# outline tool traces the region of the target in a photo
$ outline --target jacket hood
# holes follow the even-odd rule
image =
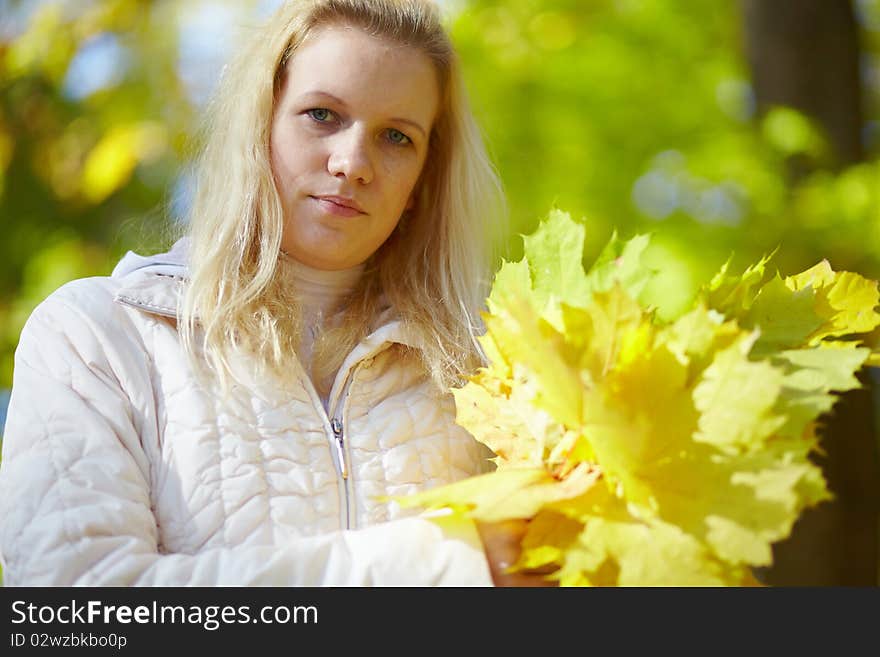
[[[122,278],[134,272],[165,275],[185,279],[188,273],[188,266],[189,237],[183,237],[176,242],[168,252],[154,255],[143,256],[129,250],[115,267],[111,275],[114,278]]]

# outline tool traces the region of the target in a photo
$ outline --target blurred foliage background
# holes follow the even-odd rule
[[[461,55],[473,104],[509,194],[512,228],[507,258],[520,258],[519,233],[529,233],[553,205],[568,211],[587,225],[589,262],[615,229],[622,236],[649,231],[655,235],[649,257],[663,267],[651,293],[662,314],[674,314],[729,257],[740,268],[779,248],[774,261],[783,274],[795,273],[826,257],[834,268],[880,277],[880,0],[445,0],[442,4]],[[279,0],[0,0],[0,391],[10,388],[13,354],[22,325],[36,304],[62,283],[81,276],[106,275],[125,251],[153,252],[170,244],[191,193],[190,138],[224,62],[242,34],[269,16]],[[823,465],[839,498],[835,511],[798,530],[766,576],[767,582],[789,584],[877,584],[879,475],[874,402],[868,394],[846,400],[827,430],[842,447],[839,463],[830,450]],[[0,392],[1,423],[8,392]]]

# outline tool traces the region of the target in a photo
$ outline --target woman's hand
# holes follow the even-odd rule
[[[558,586],[557,582],[546,579],[545,575],[553,572],[556,568],[552,566],[539,569],[506,573],[507,569],[519,560],[521,549],[521,541],[528,527],[528,520],[515,519],[491,523],[477,521],[476,525],[487,556],[494,585],[498,587],[549,587]]]

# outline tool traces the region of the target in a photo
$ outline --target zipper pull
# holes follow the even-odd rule
[[[347,480],[348,474],[344,451],[344,444],[343,429],[341,421],[337,418],[333,418],[331,421],[331,428],[334,434],[336,441],[337,454],[340,466],[342,478]]]

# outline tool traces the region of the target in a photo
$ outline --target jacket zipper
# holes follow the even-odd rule
[[[343,426],[339,418],[333,417],[331,421],[331,429],[334,435],[338,461],[344,489],[345,507],[345,529],[351,529],[350,499],[348,476],[348,469],[345,456]]]
[[[347,398],[356,373],[360,366],[359,362],[347,371],[342,389],[333,406],[330,410],[330,427],[333,434],[334,444],[336,450],[339,472],[344,490],[346,529],[352,529],[351,515],[351,508],[348,459],[346,457],[344,427],[342,419]]]
[[[348,480],[348,471],[345,457],[343,427],[342,423],[338,418],[334,417],[331,421],[331,428],[335,438],[335,442],[340,468],[340,473],[343,479]]]

